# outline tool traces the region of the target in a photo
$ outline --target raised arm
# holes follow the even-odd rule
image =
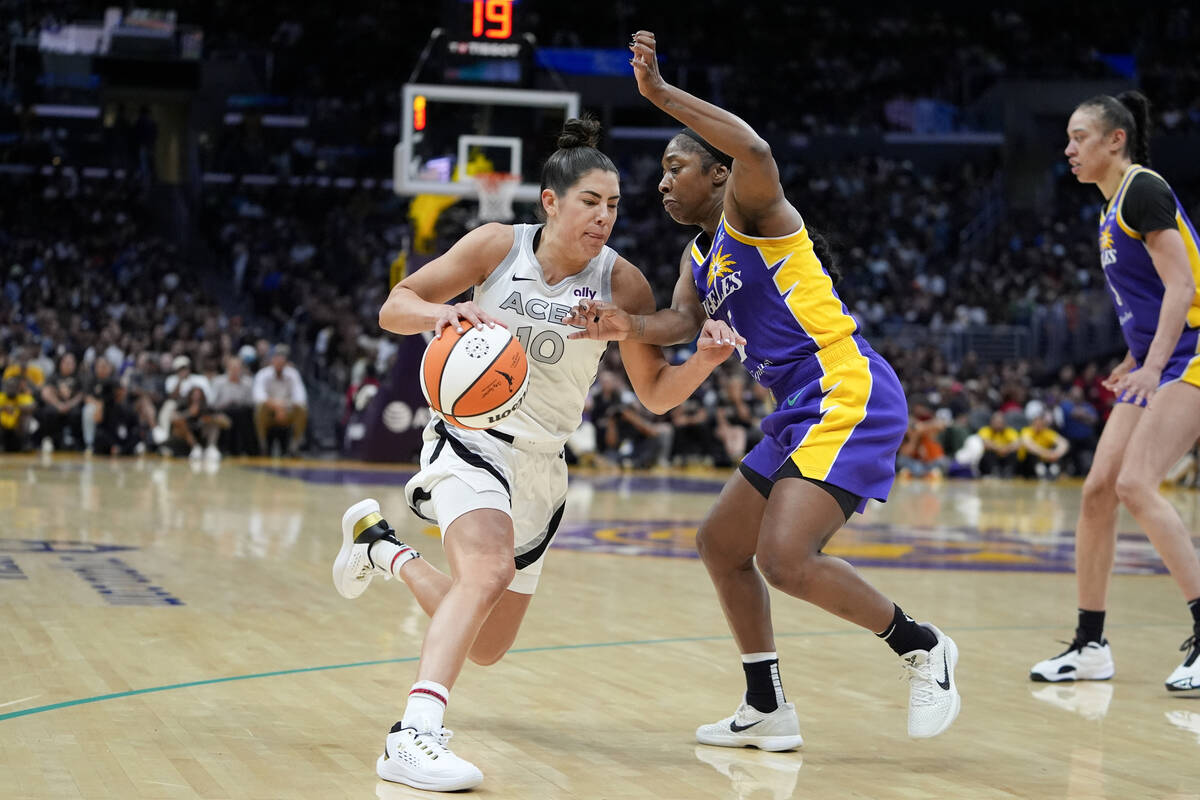
[[[453,325],[461,332],[460,319],[476,327],[498,324],[471,301],[448,307],[445,303],[473,286],[481,284],[504,259],[512,247],[514,235],[512,227],[496,223],[488,223],[467,233],[444,254],[407,277],[395,286],[379,312],[379,323],[382,328],[394,333],[407,335],[433,330],[438,337],[446,326]]]
[[[733,343],[720,343],[710,332],[717,326],[710,319],[698,340],[696,352],[684,363],[676,366],[668,364],[658,346],[627,339],[619,343],[621,356],[632,387],[643,405],[654,414],[665,413],[685,400],[701,385],[711,372],[733,352]],[[613,269],[613,288],[614,304],[631,314],[648,317],[655,308],[653,296],[649,285],[641,271],[623,259],[618,259]]]
[[[655,34],[642,30],[634,34],[630,47],[633,56],[631,60],[640,93],[656,106],[699,134],[713,146],[732,157],[734,162],[726,190],[726,216],[735,227],[753,226],[762,221],[771,230],[761,235],[780,235],[796,230],[800,223],[799,213],[787,203],[780,181],[778,169],[769,145],[744,121],[735,115],[666,82],[658,70]]]

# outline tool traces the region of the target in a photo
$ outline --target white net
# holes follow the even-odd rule
[[[500,172],[478,173],[473,176],[479,205],[478,218],[479,222],[495,221],[506,222],[514,219],[513,199],[520,180],[518,175]]]

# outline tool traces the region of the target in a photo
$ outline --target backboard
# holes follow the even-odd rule
[[[474,184],[469,178],[475,171],[500,171],[522,175],[515,196],[518,201],[536,201],[540,194],[539,172],[543,161],[555,150],[555,141],[565,121],[580,114],[578,93],[434,84],[406,84],[403,91],[401,137],[394,151],[393,190],[400,195],[432,194],[475,196]]]

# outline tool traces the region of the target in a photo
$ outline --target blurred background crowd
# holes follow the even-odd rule
[[[101,96],[96,117],[55,116],[53,109],[95,97],[98,88],[52,70],[37,44],[73,21],[103,16],[104,5],[73,0],[34,4],[0,0],[9,22],[0,34],[0,298],[0,427],[5,451],[78,450],[100,454],[165,453],[215,461],[223,454],[342,453],[349,425],[393,367],[398,341],[380,330],[375,317],[399,268],[419,265],[409,201],[388,188],[402,85],[439,19],[437,11],[386,0],[361,11],[278,3],[208,3],[179,14],[203,36],[200,97],[182,128],[182,175],[162,168],[166,119],[150,93]],[[914,478],[1083,475],[1114,399],[1101,382],[1124,352],[1095,251],[1098,192],[1076,185],[1059,158],[1069,103],[1044,119],[1050,133],[1012,127],[997,96],[1031,78],[1141,86],[1155,104],[1157,126],[1174,151],[1193,152],[1200,141],[1200,30],[1187,3],[1164,3],[1132,15],[1130,4],[1111,2],[1084,16],[1061,6],[979,8],[935,3],[927,15],[892,14],[880,3],[867,26],[838,8],[717,2],[705,4],[709,24],[679,24],[694,7],[665,2],[657,20],[634,19],[619,2],[584,31],[564,4],[534,3],[527,25],[540,43],[557,47],[619,47],[636,27],[660,26],[668,76],[745,116],[774,146],[788,195],[836,253],[844,277],[837,290],[875,347],[893,363],[910,397],[911,427],[899,457],[900,473]],[[670,415],[653,416],[638,404],[611,348],[570,455],[578,461],[636,468],[695,463],[729,465],[751,447],[773,400],[732,361]],[[660,140],[603,144],[622,170],[622,211],[610,244],[647,273],[662,305],[668,304],[681,250],[691,234],[672,223],[657,203]],[[473,205],[461,202],[440,214],[425,253],[440,252],[470,225]],[[1194,219],[1200,218],[1200,170],[1167,172]],[[641,124],[650,112],[636,106],[605,109],[606,125]],[[746,37],[727,47],[720,19],[736,13]],[[764,52],[777,54],[769,81],[745,66]],[[778,28],[804,30],[802,46],[784,46]],[[1031,178],[1023,152],[1037,147],[1042,168]],[[220,76],[252,82],[254,91],[217,86]],[[265,125],[267,114],[304,124]],[[1113,17],[1139,20],[1134,28],[1111,24]]]

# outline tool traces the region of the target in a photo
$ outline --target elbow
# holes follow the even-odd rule
[[[746,151],[744,158],[757,161],[765,161],[769,160],[773,157],[770,144],[765,140],[755,135],[752,140],[747,144]]]

